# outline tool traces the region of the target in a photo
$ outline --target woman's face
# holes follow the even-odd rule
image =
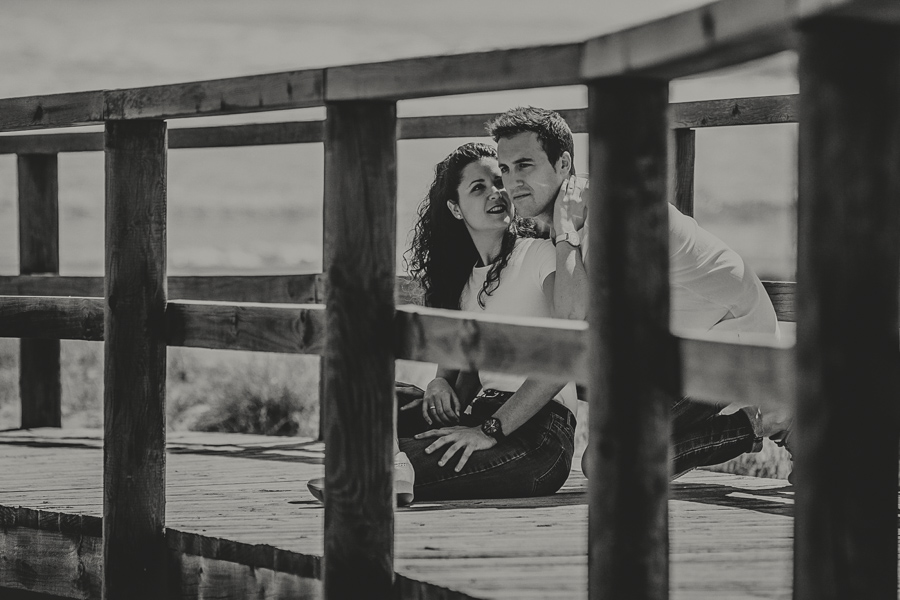
[[[510,226],[512,206],[510,200],[503,187],[501,172],[497,159],[489,157],[480,159],[467,165],[463,170],[458,191],[459,202],[456,206],[451,202],[447,203],[455,215],[460,215],[470,230],[477,231],[493,231],[502,232]]]

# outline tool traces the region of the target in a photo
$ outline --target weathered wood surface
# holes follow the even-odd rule
[[[324,264],[327,283],[325,341],[322,359],[325,444],[332,450],[325,457],[325,483],[328,501],[325,510],[323,593],[328,600],[387,597],[393,585],[394,508],[392,443],[394,432],[394,310],[397,170],[396,103],[380,102],[332,102],[327,105],[325,160]]]
[[[4,99],[0,100],[0,131],[9,131],[61,127],[76,125],[97,124],[110,120],[191,117],[236,114],[316,106],[323,104],[324,69],[306,70],[139,88],[95,91]]]
[[[169,301],[166,310],[166,338],[169,345],[173,346],[303,354],[323,354],[325,339],[325,307],[321,305],[242,304],[180,301]]]
[[[590,507],[589,534],[589,599],[626,598],[637,600],[665,600],[669,597],[668,542],[669,413],[672,400],[682,395],[677,342],[669,331],[669,238],[667,226],[668,133],[666,122],[668,81],[608,79],[588,86],[591,184],[600,203],[588,214],[595,241],[588,250],[589,295],[588,318],[592,325],[587,337],[589,371],[588,396],[590,404],[589,485]]]
[[[19,227],[19,265],[22,276],[40,273],[59,273],[58,157],[54,155],[18,155],[17,160]],[[61,426],[61,414],[60,343],[58,339],[21,339],[20,343],[19,388],[22,427]]]
[[[169,299],[244,302],[288,303],[306,304],[322,301],[323,278],[321,274],[302,274],[298,275],[222,276],[172,276],[167,278],[168,294]],[[103,277],[77,276],[0,276],[0,295],[103,297]]]
[[[0,296],[0,337],[55,339],[72,339],[96,341],[102,340],[104,335],[104,303],[102,298],[21,297],[15,296]]]
[[[554,496],[533,499],[417,503],[396,513],[396,566],[400,588],[405,586],[404,579],[423,581],[476,598],[577,600],[586,598],[587,501],[586,482],[576,468],[562,490]],[[242,548],[237,544],[273,546],[291,553],[321,557],[324,508],[306,491],[305,481],[323,475],[323,444],[300,438],[174,432],[169,434],[167,526],[189,537],[175,545],[194,556],[201,554],[190,536],[200,535],[220,541],[199,546],[205,552],[218,552],[208,558],[242,557],[250,563],[266,551]],[[791,598],[791,565],[793,489],[784,481],[740,477],[699,471],[686,475],[671,485],[669,504],[671,528],[671,596],[673,600]],[[0,504],[100,517],[102,500],[102,440],[98,431],[44,429],[0,433],[0,470],[5,480],[0,489]],[[400,598],[453,598],[434,591]],[[0,560],[0,578],[9,574]],[[171,549],[174,533],[166,538]]]
[[[784,95],[673,103],[669,105],[669,126],[678,129],[796,122],[798,96]],[[323,142],[324,137],[324,121],[267,123],[195,128],[178,128],[169,130],[169,149],[313,143]],[[401,140],[458,137],[485,137],[485,123],[494,117],[494,113],[479,114],[412,117],[398,119],[397,139]],[[47,154],[70,152],[101,151],[103,147],[103,133],[64,133],[46,135],[26,134],[22,135],[0,136],[0,154],[18,153]],[[574,133],[587,133],[587,109],[564,109],[558,111]]]
[[[259,276],[174,276],[168,278],[168,298],[176,300],[187,300],[292,304],[324,303],[326,287],[323,274],[303,274],[299,275]],[[103,278],[78,276],[0,276],[0,295],[103,297]],[[795,321],[794,298],[796,283],[764,280],[763,284],[770,297],[779,320],[790,322]],[[395,283],[395,297],[398,304],[421,304],[421,292],[406,276],[399,276]]]
[[[798,95],[779,95],[775,96],[755,97],[676,103],[670,104],[669,117],[670,126],[675,129],[699,128],[729,126],[783,123],[797,123]]]
[[[793,27],[801,20],[833,14],[845,14],[868,19],[900,23],[900,8],[896,3],[884,1],[862,2],[854,0],[720,0],[715,2],[625,30],[600,36],[585,43],[581,74],[586,79],[616,76],[652,76],[668,80],[737,64],[793,48],[795,44]]]
[[[696,144],[696,133],[691,129],[677,129],[674,133],[675,144],[674,205],[684,214],[694,217],[694,191]]]
[[[379,99],[402,99],[444,95],[578,84],[582,82],[579,72],[582,44],[558,45],[398,60],[388,62],[328,68],[327,72],[326,101]]]
[[[798,386],[795,467],[798,492],[796,599],[896,598],[898,553],[894,528],[897,512],[900,377],[898,373],[898,275],[900,271],[900,173],[900,120],[895,109],[900,100],[900,28],[836,19],[811,22],[801,31],[800,66],[801,91],[797,327]]]
[[[103,600],[150,600],[162,597],[166,588],[165,505],[165,418],[166,350],[165,327],[166,289],[166,122],[164,121],[107,122],[105,134],[106,186],[104,420]]]
[[[405,305],[397,307],[393,321],[395,358],[447,364],[461,368],[481,368],[523,375],[539,374],[553,380],[587,382],[591,370],[586,351],[586,326],[584,322],[480,315]],[[166,310],[166,341],[168,345],[221,349],[321,355],[324,348],[325,309],[322,305],[233,303],[190,301],[169,301]],[[792,401],[795,382],[791,333],[784,333],[782,342],[762,336],[743,336],[738,341],[729,336],[683,331],[677,333],[681,353],[685,394],[710,402],[741,401],[762,406],[778,406]],[[0,296],[0,337],[32,337],[102,341],[103,337],[103,299]]]

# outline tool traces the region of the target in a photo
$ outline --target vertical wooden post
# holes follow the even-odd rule
[[[104,441],[103,600],[157,599],[167,597],[166,580],[165,507],[165,381],[166,367],[165,316],[166,294],[166,124],[162,121],[107,122],[105,140],[106,164],[106,199]]]
[[[59,273],[58,159],[56,154],[35,155],[17,155],[18,183],[19,233],[20,274]],[[20,374],[21,428],[61,427],[61,419],[60,340],[20,339]]]
[[[394,428],[394,361],[393,338],[396,206],[396,105],[392,102],[345,102],[328,104],[325,144],[325,265],[327,278],[326,335],[324,358],[325,389],[328,406],[325,410],[325,468],[326,490],[324,556],[324,588],[326,599],[389,597],[393,583],[393,472],[392,439]]]
[[[675,141],[675,184],[674,195],[675,205],[683,214],[694,217],[695,148],[695,131],[691,129],[676,129],[674,133]]]
[[[667,81],[610,78],[589,84],[589,124],[591,175],[598,210],[590,210],[592,241],[588,263],[590,279],[590,364],[594,366],[590,383],[590,433],[593,470],[589,479],[589,595],[590,599],[627,598],[633,600],[665,599],[668,595],[668,525],[667,516],[669,420],[670,404],[680,387],[675,341],[669,332],[669,299],[667,201]]]
[[[897,563],[898,411],[898,273],[900,269],[900,102],[900,30],[894,26],[835,19],[810,21],[801,28],[800,65],[800,156],[797,320],[798,390],[794,463],[796,494],[794,599],[897,598]]]

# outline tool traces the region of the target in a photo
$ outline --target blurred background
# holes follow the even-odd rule
[[[141,86],[506,47],[577,41],[701,4],[695,0],[513,0],[433,2],[426,0],[189,0],[0,0],[0,98]],[[323,153],[321,144],[251,148],[174,150],[169,153],[168,224],[168,268],[171,275],[318,273],[322,266]],[[775,125],[697,131],[696,219],[736,249],[763,279],[793,280],[795,257],[796,125]],[[173,348],[169,349],[169,427],[298,435],[314,435],[317,426],[318,360],[313,358]],[[65,275],[103,275],[103,153],[72,153],[59,155],[61,273]],[[671,101],[796,93],[795,56],[783,54],[740,67],[671,83]],[[63,423],[67,428],[102,424],[102,345],[63,341]],[[586,89],[575,86],[399,102],[399,116],[501,111],[522,103],[558,109],[586,107]],[[399,141],[397,258],[400,270],[416,208],[432,177],[434,164],[465,140]],[[18,273],[15,156],[0,156],[0,275]],[[18,340],[0,339],[0,429],[18,427]],[[322,119],[324,108],[228,117],[172,120],[169,128],[230,123]],[[433,366],[400,363],[396,377],[424,385],[433,374]],[[588,164],[586,135],[576,135],[576,168],[585,173]]]

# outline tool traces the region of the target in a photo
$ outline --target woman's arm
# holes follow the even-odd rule
[[[503,435],[509,435],[536,414],[561,391],[565,384],[551,383],[529,378],[520,387],[494,415],[500,422]],[[458,473],[463,468],[471,455],[476,451],[488,449],[497,444],[496,439],[484,433],[479,425],[475,427],[454,427],[437,429],[416,435],[416,439],[439,438],[424,450],[429,454],[445,446],[450,445],[438,462],[439,466],[444,466],[457,452],[463,451],[455,469]]]

